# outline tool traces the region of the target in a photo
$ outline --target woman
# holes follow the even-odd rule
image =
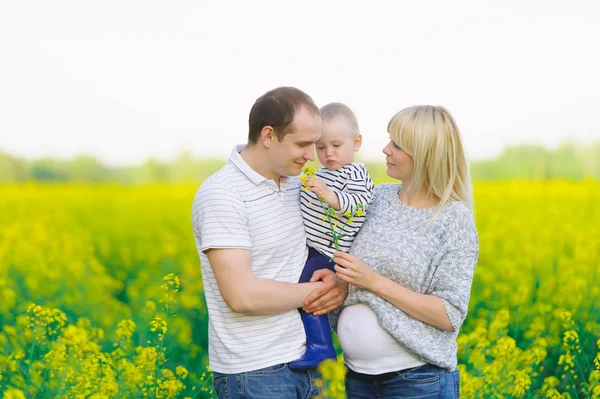
[[[403,183],[378,185],[363,226],[356,238],[349,254],[337,251],[334,258],[337,275],[350,284],[348,296],[342,308],[332,314],[332,324],[336,328],[347,366],[346,387],[348,398],[392,398],[410,396],[425,398],[454,398],[459,396],[459,373],[457,369],[457,334],[466,316],[479,245],[472,210],[472,192],[468,165],[461,136],[453,118],[443,107],[416,106],[399,111],[388,124],[390,141],[383,150],[387,163],[387,174]]]

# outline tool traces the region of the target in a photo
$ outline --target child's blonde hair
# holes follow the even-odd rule
[[[352,130],[351,134],[357,134],[360,132],[358,123],[357,118],[353,111],[346,105],[342,103],[336,102],[332,102],[320,108],[321,117],[323,121],[333,120],[334,119],[341,116],[345,118],[350,125]]]
[[[462,137],[454,119],[446,109],[440,106],[413,106],[402,110],[392,117],[388,125],[388,132],[393,142],[413,158],[414,167],[408,192],[419,192],[423,187],[427,188],[429,194],[433,194],[441,200],[428,224],[432,222],[443,208],[450,201],[459,201],[465,204],[469,209],[473,210],[472,186],[466,152]]]

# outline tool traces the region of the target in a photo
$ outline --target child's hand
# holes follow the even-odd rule
[[[323,199],[329,191],[329,189],[324,181],[321,180],[317,178],[311,178],[307,180],[306,186],[320,198]]]
[[[328,188],[325,182],[319,179],[315,178],[311,178],[307,180],[305,185],[321,199],[321,200],[334,209],[338,211],[340,210],[340,205],[338,197],[336,193]]]

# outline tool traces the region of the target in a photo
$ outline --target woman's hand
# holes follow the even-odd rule
[[[334,267],[338,276],[343,280],[359,288],[365,289],[370,291],[374,291],[374,285],[375,281],[379,275],[371,269],[363,262],[354,256],[344,252],[336,251],[333,259],[336,264]]]

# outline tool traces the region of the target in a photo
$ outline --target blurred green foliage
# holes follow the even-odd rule
[[[167,162],[160,162],[155,159],[149,159],[141,165],[126,167],[111,167],[104,165],[92,156],[82,155],[70,160],[58,160],[51,158],[43,158],[35,160],[25,160],[0,151],[0,182],[24,182],[28,181],[47,182],[71,182],[141,184],[160,182],[176,183],[201,182],[225,164],[226,159],[198,159],[188,152],[183,152],[174,160]],[[497,180],[518,179],[545,180],[558,178],[576,180],[587,178],[600,179],[600,141],[584,144],[573,141],[567,141],[554,150],[534,145],[509,146],[498,158],[470,163],[472,175],[475,180]],[[386,181],[384,162],[370,161],[364,160],[373,178]]]

